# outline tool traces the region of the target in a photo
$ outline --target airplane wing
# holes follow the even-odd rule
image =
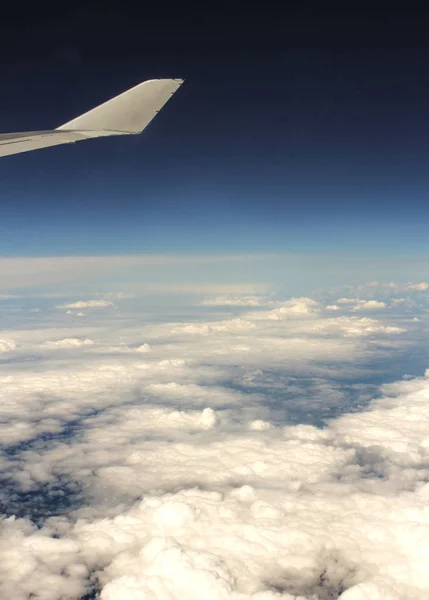
[[[53,130],[13,133],[0,134],[0,157],[61,144],[65,144],[93,138],[116,135],[140,134],[184,81],[180,79],[159,79],[146,81],[132,88]]]

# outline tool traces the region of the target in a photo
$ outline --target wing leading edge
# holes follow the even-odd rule
[[[141,133],[145,128],[182,84],[184,80],[178,79],[158,79],[146,81],[130,89],[53,130],[13,133],[0,134],[0,157],[28,151],[100,137],[116,135],[131,135]]]

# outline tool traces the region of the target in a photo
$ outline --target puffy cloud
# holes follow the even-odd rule
[[[16,349],[16,342],[10,339],[0,339],[0,353],[3,353],[12,351]]]
[[[136,352],[144,353],[151,352],[152,350],[151,346],[149,344],[145,343],[136,348]]]
[[[397,315],[408,315],[417,314],[428,309],[428,299],[425,290],[427,284],[425,282],[417,283],[392,283],[386,284],[374,282],[371,284],[365,284],[353,286],[346,286],[337,290],[331,289],[328,295],[323,297],[327,304],[336,304],[343,308],[347,308],[352,311],[357,311],[366,312],[385,309]],[[344,300],[351,302],[338,302],[337,298]]]
[[[318,302],[310,298],[303,297],[305,298],[294,298],[280,304],[277,308],[266,311],[261,311],[253,313],[249,313],[249,318],[257,320],[263,320],[267,319],[272,320],[278,320],[296,318],[307,318],[311,316],[316,316],[320,311],[320,306]]]
[[[202,334],[206,335],[215,332],[238,332],[254,328],[255,326],[251,321],[243,318],[235,318],[237,319],[224,320],[216,322],[202,323],[189,323],[177,325],[171,329],[171,333],[176,334]]]
[[[25,345],[25,361],[10,365],[0,378],[0,437],[8,446],[0,461],[4,481],[0,494],[7,512],[28,516],[2,519],[0,540],[2,595],[10,600],[80,598],[98,590],[101,600],[203,598],[210,600],[304,600],[402,598],[418,600],[428,594],[429,522],[427,512],[429,465],[429,374],[383,386],[375,401],[361,381],[356,381],[357,400],[349,400],[350,377],[367,361],[373,370],[373,360],[387,336],[398,336],[406,331],[386,317],[384,321],[352,315],[327,315],[312,298],[295,298],[258,312],[244,306],[239,317],[204,321],[202,316],[179,322],[162,321],[159,315],[151,323],[129,314],[119,323],[100,323],[95,329],[72,327],[67,331],[48,326],[34,331],[17,331],[14,337]],[[40,344],[50,343],[52,348],[89,346],[87,352],[47,353],[38,361]],[[332,410],[332,417],[323,427],[314,425],[320,405]],[[29,518],[37,514],[46,518],[34,525]],[[84,344],[89,334],[98,344]]]
[[[386,303],[381,301],[371,300],[366,301],[362,300],[361,300],[351,309],[355,311],[362,310],[376,310],[384,308],[386,308]]]
[[[347,317],[340,317],[330,319],[317,323],[317,327],[321,332],[340,331],[347,336],[364,336],[376,334],[399,334],[404,333],[407,329],[391,325],[385,325],[374,319],[369,318]]]
[[[358,600],[389,597],[419,599],[429,591],[429,579],[426,566],[429,538],[427,510],[429,373],[423,378],[383,386],[383,395],[364,412],[333,419],[325,429],[302,425],[280,427],[258,422],[228,434],[228,428],[216,432],[215,416],[209,410],[188,414],[160,411],[117,417],[124,408],[117,406],[106,431],[106,416],[94,417],[84,439],[80,478],[93,469],[99,497],[117,501],[124,488],[140,496],[129,508],[119,505],[110,513],[95,516],[86,508],[78,512],[75,519],[50,519],[40,531],[24,520],[6,520],[3,524],[3,538],[8,551],[2,581],[9,598],[37,592],[43,598],[56,598],[67,590],[78,598],[88,586],[88,575],[93,571],[101,586],[101,598],[115,599],[150,596],[161,599],[193,596],[193,590],[207,590],[205,597],[251,600],[258,598],[350,598]],[[210,437],[165,442],[174,430],[199,432]],[[165,430],[166,438],[147,440],[149,430],[155,434]]]
[[[334,304],[332,305],[328,305],[326,306],[326,310],[332,311],[336,311],[341,310],[340,307]]]
[[[88,569],[84,564],[77,564],[76,553],[79,549],[79,545],[71,539],[54,539],[49,530],[40,530],[26,520],[11,518],[3,520],[1,529],[0,552],[2,559],[0,563],[0,588],[3,598],[9,598],[13,600],[24,600],[37,597],[43,600],[54,600],[58,598],[79,598],[85,593],[87,585]]]
[[[72,303],[56,307],[59,308],[78,309],[87,308],[103,308],[110,307],[114,306],[111,301],[103,300],[91,300],[87,301],[79,301]],[[70,310],[66,312],[70,315]]]
[[[271,428],[271,424],[267,422],[260,419],[253,421],[249,424],[249,428],[252,430],[257,431],[263,431]]]
[[[408,284],[407,289],[419,291],[425,291],[429,289],[429,283],[425,282],[420,282],[422,283],[412,284]]]

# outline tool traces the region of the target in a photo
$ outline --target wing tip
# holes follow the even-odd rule
[[[148,123],[177,91],[184,82],[183,78],[159,78],[144,81],[125,91],[85,113],[80,115],[56,128],[57,130],[108,131],[126,134],[136,134],[141,133]],[[146,97],[149,103],[146,112],[146,118],[143,111],[141,118],[136,108],[136,101]],[[131,123],[128,122],[131,108]]]
[[[136,85],[135,87],[139,87],[145,85],[145,84],[158,83],[174,83],[176,87],[176,89],[171,93],[174,94],[177,89],[185,82],[185,78],[155,78],[157,79],[152,79],[146,80]],[[124,93],[133,89],[135,88],[131,88],[125,92]]]

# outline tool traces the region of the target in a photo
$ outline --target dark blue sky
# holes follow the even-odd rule
[[[262,7],[257,11],[202,11],[135,8],[95,3],[51,13],[38,8],[23,15],[11,11],[1,26],[1,73],[0,128],[1,132],[52,128],[145,79],[159,77],[185,77],[186,84],[140,137],[92,141],[4,158],[0,162],[0,255],[103,254],[137,252],[252,252],[349,248],[353,251],[404,249],[419,252],[427,247],[429,171],[429,43],[426,36],[429,13],[329,12],[301,4],[278,14]]]

